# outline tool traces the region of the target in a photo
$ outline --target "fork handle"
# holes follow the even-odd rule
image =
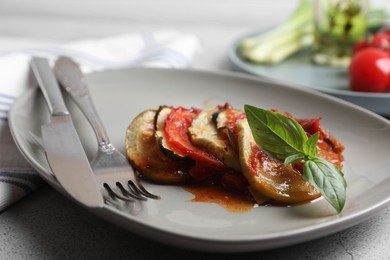
[[[93,103],[87,84],[86,80],[78,64],[69,58],[65,57],[59,57],[55,64],[55,71],[57,78],[61,84],[62,87],[68,92],[75,102],[79,107],[90,123],[96,135],[98,142],[99,148],[105,151],[109,151],[114,149],[110,141],[105,128],[101,120]]]

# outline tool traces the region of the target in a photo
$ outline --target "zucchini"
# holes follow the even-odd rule
[[[301,172],[292,165],[285,166],[283,162],[273,160],[263,151],[259,147],[256,143],[253,137],[250,129],[247,120],[241,120],[237,122],[239,151],[239,157],[243,174],[247,179],[254,198],[260,195],[271,199],[273,204],[286,205],[291,205],[306,202],[318,198],[321,194],[310,184],[302,179]]]
[[[126,135],[125,144],[127,156],[135,169],[140,172],[142,176],[151,181],[163,184],[174,184],[183,183],[190,179],[188,172],[193,165],[193,163],[188,163],[188,161],[180,161],[174,160],[164,155],[161,151],[155,136],[154,125],[157,110],[146,110],[140,114],[131,122],[126,131]]]
[[[167,156],[168,157],[177,160],[191,160],[191,158],[187,156],[182,152],[180,150],[176,149],[168,142],[164,132],[165,122],[172,110],[170,107],[166,106],[160,106],[156,113],[154,121],[155,136],[159,145],[161,152]]]
[[[218,132],[216,126],[213,122],[212,118],[214,113],[219,110],[216,108],[211,109],[205,109],[200,112],[193,120],[188,130],[191,141],[195,145],[203,148],[213,155],[218,159],[226,166],[232,169],[240,171],[241,169],[238,158],[238,155],[231,145],[230,141],[223,135]]]

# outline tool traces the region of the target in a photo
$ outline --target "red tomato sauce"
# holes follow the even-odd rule
[[[237,189],[224,186],[220,176],[215,176],[214,178],[210,178],[202,182],[189,184],[184,186],[184,189],[194,195],[194,198],[188,201],[193,202],[216,203],[228,211],[234,213],[243,213],[249,211],[257,205],[247,191],[243,189]]]

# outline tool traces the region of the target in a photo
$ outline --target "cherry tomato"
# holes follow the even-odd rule
[[[379,32],[370,37],[368,37],[358,42],[353,45],[352,50],[353,55],[362,50],[369,47],[373,47],[385,50],[389,50],[390,46],[390,33],[384,32]]]
[[[371,46],[374,47],[382,49],[385,49],[390,47],[390,34],[382,32],[378,33],[376,33],[372,38],[371,42]]]
[[[367,39],[365,39],[363,40],[358,42],[353,45],[352,50],[352,55],[354,55],[358,52],[365,48],[369,47],[369,44]]]
[[[390,34],[390,26],[387,26],[383,28],[382,27],[381,32],[385,33]]]
[[[355,91],[372,92],[387,92],[390,87],[390,54],[383,50],[372,47],[368,47],[360,51],[353,56],[349,67],[350,83],[350,88]]]

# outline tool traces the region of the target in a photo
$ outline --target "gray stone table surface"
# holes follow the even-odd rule
[[[297,245],[266,251],[235,254],[218,254],[190,251],[160,244],[135,235],[103,220],[75,204],[47,185],[0,213],[0,259],[195,259],[366,259],[390,259],[390,208],[385,209],[363,223],[326,237]],[[202,42],[202,52],[194,59],[192,67],[197,69],[226,70],[231,69],[227,56],[227,51],[234,40],[245,34],[273,26],[284,20],[295,5],[296,1],[271,0],[247,0],[243,1],[231,0],[138,0],[83,0],[0,0],[0,37],[8,37],[58,41],[74,40],[86,37],[108,36],[119,33],[136,32],[146,30],[172,29],[196,34]]]

